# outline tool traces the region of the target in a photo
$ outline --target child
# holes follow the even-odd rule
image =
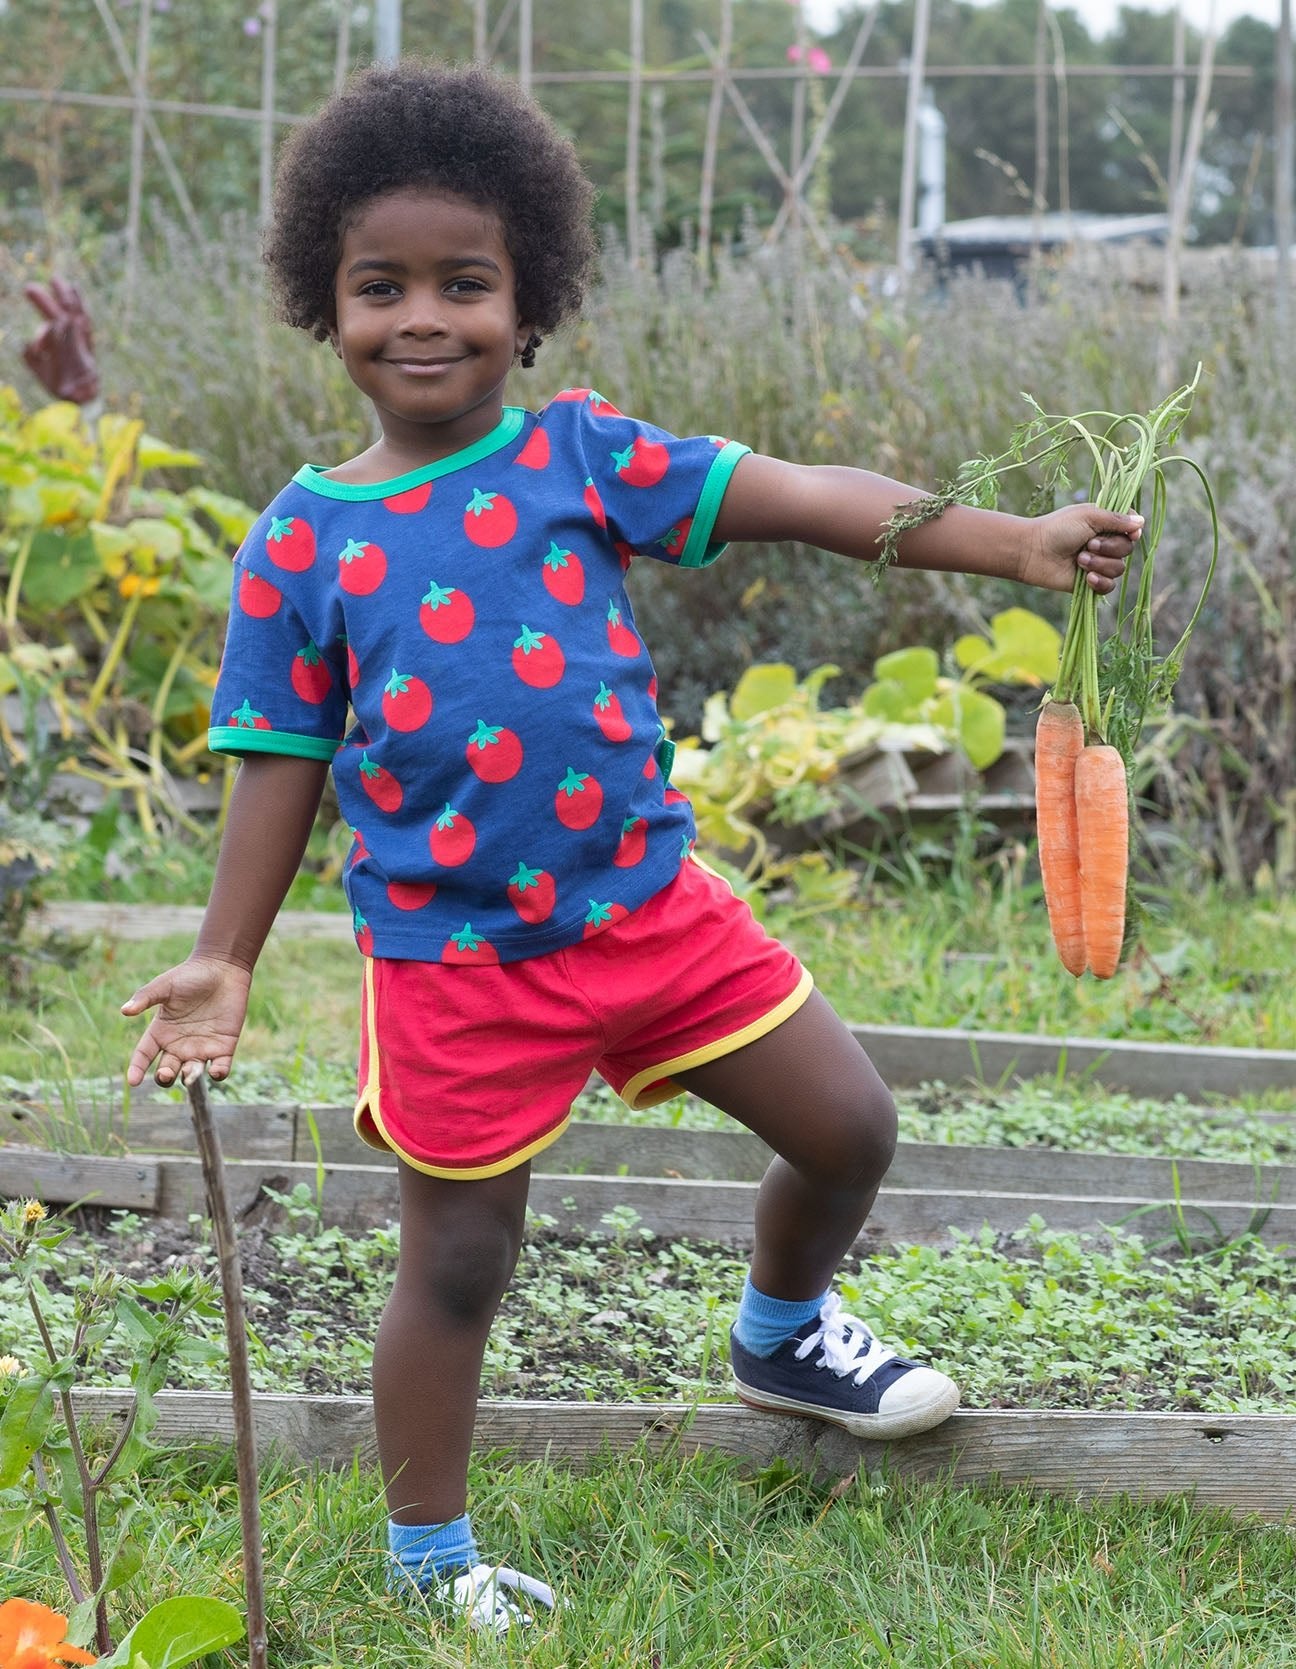
[[[502,403],[507,373],[578,309],[593,257],[590,188],[571,148],[517,89],[485,71],[405,63],[362,73],[286,143],[266,255],[287,321],[329,342],[375,410],[377,440],[335,468],[304,465],[257,523],[238,554],[226,649],[213,707],[212,749],[241,757],[210,900],[193,955],[136,991],[122,1012],[157,1010],[130,1061],[128,1082],[229,1073],[258,953],[300,861],[329,769],[355,840],[344,879],[364,968],[357,1132],[399,1160],[400,1264],[375,1344],[374,1405],[395,1569],[501,1633],[553,1598],[545,1584],[479,1558],[465,1509],[467,1469],[484,1342],[519,1252],[531,1159],[558,1137],[592,1068],[637,1107],[686,1089],[731,1113],[777,1152],[757,1195],[754,1251],[730,1346],[742,1399],[884,1438],[923,1430],[950,1415],[959,1392],[944,1374],[899,1358],[842,1308],[829,1283],[864,1222],[894,1149],[895,1108],[871,1063],[795,959],[692,853],[691,808],[671,786],[653,673],[622,583],[636,554],[702,568],[734,540],[797,540],[867,561],[891,512],[917,490],[855,469],[795,466],[714,436],[680,439],[622,415],[592,391],[567,391],[536,414]],[[1139,521],[1080,505],[1033,520],[958,507],[902,536],[903,565],[1002,576],[1068,590],[1078,563],[1101,593],[1121,574]]]

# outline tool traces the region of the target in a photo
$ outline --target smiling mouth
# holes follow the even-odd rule
[[[453,358],[442,358],[429,360],[410,358],[388,358],[385,362],[400,369],[417,373],[430,373],[447,371],[462,362],[462,356]]]

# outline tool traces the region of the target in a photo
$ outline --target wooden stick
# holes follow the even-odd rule
[[[247,1350],[246,1312],[237,1236],[226,1191],[223,1157],[208,1098],[205,1075],[200,1070],[185,1083],[198,1147],[219,1267],[227,1344],[235,1435],[237,1488],[240,1509],[250,1669],[267,1669],[267,1645],[255,1419]]]

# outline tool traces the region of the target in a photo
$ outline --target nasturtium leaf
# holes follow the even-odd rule
[[[208,517],[225,539],[235,544],[241,543],[256,520],[256,513],[242,501],[207,488],[193,487],[185,495],[189,503]]]
[[[889,680],[899,684],[905,691],[910,707],[915,707],[935,693],[939,671],[939,661],[935,652],[923,645],[895,651],[880,658],[874,665],[875,678],[879,681]]]
[[[125,571],[127,558],[136,543],[133,537],[125,528],[99,521],[92,521],[89,530],[96,552],[105,571],[110,577],[117,578]]]
[[[98,1669],[135,1669],[142,1658],[150,1669],[174,1669],[233,1644],[244,1636],[244,1622],[236,1607],[215,1598],[184,1595],[165,1600],[152,1607],[129,1632],[110,1656],[100,1659]]]
[[[942,693],[931,706],[929,713],[930,720],[952,731],[970,762],[979,770],[984,770],[998,758],[1002,752],[1005,724],[1004,709],[996,700],[980,692],[956,683]]]
[[[174,447],[144,432],[139,439],[136,455],[138,466],[141,471],[159,468],[176,467],[198,467],[205,461],[195,452]]]
[[[132,557],[135,566],[148,573],[158,563],[168,563],[178,558],[183,550],[183,538],[179,529],[172,523],[158,518],[136,518],[127,524],[126,531],[131,534],[134,541]]]
[[[41,528],[36,532],[21,583],[21,598],[26,607],[43,612],[53,612],[94,589],[103,577],[104,570],[92,535],[87,532],[68,534],[57,528]]]
[[[862,696],[861,703],[864,714],[870,718],[891,722],[900,722],[912,710],[913,705],[904,686],[896,680],[887,678],[878,681],[867,688]]]
[[[794,668],[786,663],[764,663],[747,668],[741,676],[730,700],[729,707],[733,717],[741,721],[750,719],[791,699],[796,690],[797,680]]]
[[[1012,607],[993,616],[991,640],[972,634],[959,638],[954,647],[955,661],[962,669],[975,672],[990,682],[1025,684],[1036,687],[1056,678],[1061,640],[1060,635],[1048,621],[1026,609]]]

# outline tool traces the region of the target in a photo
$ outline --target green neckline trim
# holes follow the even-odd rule
[[[727,441],[724,447],[719,450],[704,483],[686,543],[679,559],[680,568],[701,568],[712,564],[727,548],[725,543],[712,543],[711,535],[724,495],[736,464],[752,450],[739,442]]]
[[[328,761],[332,760],[340,745],[339,740],[270,730],[259,730],[233,726],[210,727],[208,734],[208,748],[213,753],[242,755],[256,753],[283,755]]]
[[[355,502],[380,500],[414,488],[448,474],[475,464],[501,449],[515,439],[527,414],[522,407],[505,406],[499,423],[492,431],[470,446],[427,465],[387,481],[361,484],[339,481],[322,473],[327,466],[306,464],[295,473],[294,482],[319,495],[331,499]]]

